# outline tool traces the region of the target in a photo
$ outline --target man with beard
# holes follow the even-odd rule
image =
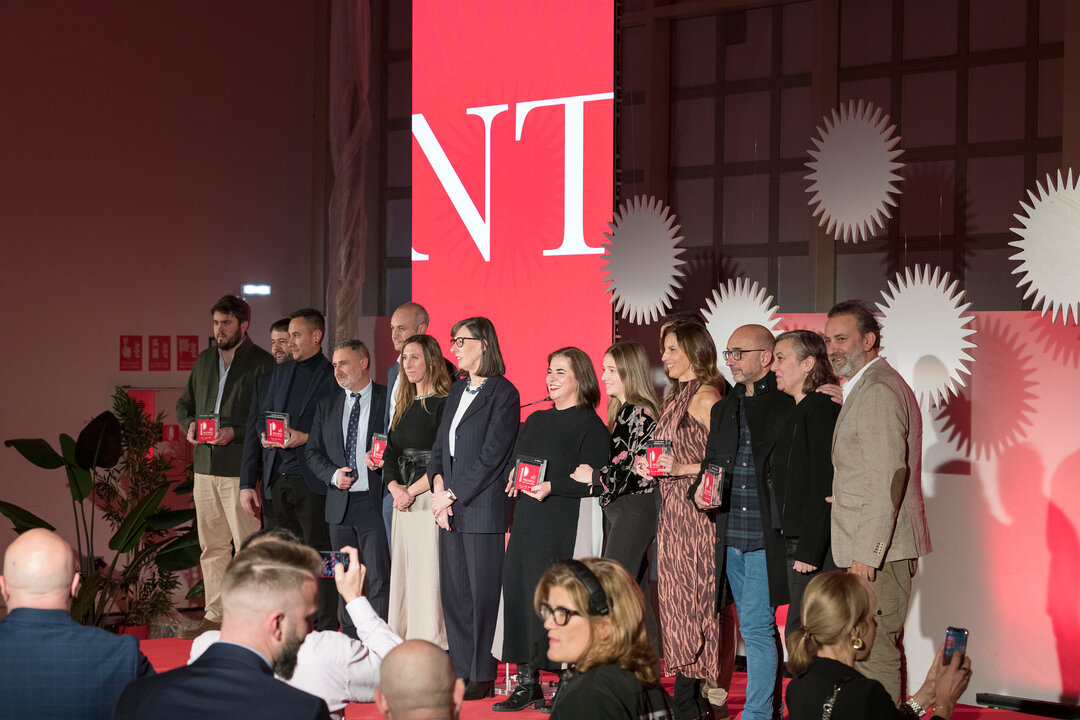
[[[344,546],[356,547],[367,570],[371,605],[383,620],[387,620],[389,605],[390,556],[381,514],[382,498],[386,491],[380,471],[369,469],[364,460],[365,452],[371,448],[373,433],[385,433],[386,387],[370,381],[370,352],[360,340],[350,340],[335,346],[332,363],[339,391],[323,398],[317,406],[307,445],[306,460],[314,475],[322,481],[326,489],[325,520],[328,524],[332,546],[336,550]],[[342,630],[351,637],[356,637],[356,630],[347,612],[342,614]]]
[[[275,673],[286,680],[292,676],[299,650],[306,636],[311,632],[316,611],[317,581],[321,563],[317,551],[295,543],[268,541],[250,546],[236,554],[225,574],[223,588],[224,613],[219,641],[211,646],[193,664],[130,684],[119,698],[113,720],[148,718],[159,720],[210,720],[246,717],[329,720],[329,713],[325,701],[273,678]]]
[[[882,683],[897,702],[901,694],[902,636],[917,559],[932,551],[921,490],[921,462],[922,440],[921,412],[914,394],[902,377],[879,355],[881,326],[867,306],[860,301],[845,301],[829,310],[825,331],[826,345],[836,374],[847,379],[843,387],[844,402],[833,433],[832,456],[834,467],[832,519],[832,553],[837,566],[866,578],[873,584],[879,601],[875,618],[878,628],[869,658],[856,666],[861,673]]]
[[[244,442],[256,377],[274,369],[274,357],[253,343],[247,335],[250,319],[250,306],[238,296],[225,295],[211,309],[216,346],[199,353],[184,391],[176,405],[179,426],[187,428],[187,441],[194,445],[194,499],[201,552],[200,563],[205,587],[205,616],[200,624],[181,636],[191,637],[221,626],[221,579],[235,547],[239,548],[245,538],[259,529],[259,520],[240,508],[239,481]],[[216,416],[216,432],[212,440],[200,441],[196,431],[198,418],[211,415]]]

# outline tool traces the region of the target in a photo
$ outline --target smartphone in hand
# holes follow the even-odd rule
[[[322,559],[320,575],[320,578],[335,578],[335,565],[340,562],[343,566],[348,571],[350,559],[347,553],[336,551],[320,551],[320,555]]]
[[[949,665],[954,654],[959,654],[961,663],[963,663],[966,651],[966,647],[968,636],[968,630],[963,628],[950,627],[947,628],[943,656],[943,665]]]

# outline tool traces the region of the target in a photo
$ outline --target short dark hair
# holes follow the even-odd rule
[[[809,330],[800,329],[785,332],[775,338],[775,345],[786,340],[791,340],[796,361],[801,362],[808,357],[814,358],[815,364],[804,380],[803,393],[809,393],[814,391],[824,384],[838,384],[838,380],[830,363],[825,343],[820,334]]]
[[[828,319],[841,315],[852,315],[856,320],[858,332],[862,335],[872,332],[876,336],[872,350],[880,350],[881,338],[881,325],[874,314],[866,303],[860,300],[846,300],[835,305],[828,311]]]
[[[370,352],[364,343],[357,339],[351,339],[337,343],[333,348],[333,352],[342,349],[349,349],[357,352],[364,358],[370,359]]]
[[[505,366],[494,327],[490,320],[479,316],[460,320],[452,327],[451,335],[456,336],[461,327],[468,327],[481,342],[482,353],[479,370],[475,373],[479,376],[485,378],[505,375]]]
[[[271,526],[255,532],[242,541],[239,551],[245,549],[253,543],[266,540],[272,540],[299,544],[303,544],[303,540],[295,533],[284,526]]]
[[[675,323],[690,322],[705,326],[706,322],[700,313],[688,311],[679,311],[667,315],[661,318],[661,326],[666,325],[670,325]]]
[[[590,359],[581,349],[574,347],[565,347],[552,352],[548,357],[549,366],[554,357],[565,357],[569,361],[578,386],[578,407],[595,408],[600,399],[599,385]]]
[[[224,295],[215,303],[211,309],[211,314],[220,313],[231,315],[236,318],[239,323],[242,324],[250,321],[250,307],[248,303],[240,297],[233,295]]]
[[[288,332],[290,322],[290,318],[286,317],[278,320],[271,325],[270,332]]]
[[[304,319],[316,329],[320,330],[325,337],[325,317],[321,311],[313,308],[304,308],[293,312],[289,316],[289,320],[300,318]]]

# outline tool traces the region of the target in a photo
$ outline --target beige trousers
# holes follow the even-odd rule
[[[239,503],[239,478],[196,473],[194,477],[194,490],[193,495],[196,512],[196,521],[201,551],[200,563],[205,587],[205,619],[220,623],[222,617],[221,594],[224,572],[233,555],[233,548],[239,548],[243,541],[260,528],[260,520],[244,510]]]
[[[877,623],[877,633],[869,656],[865,661],[856,663],[856,669],[864,675],[881,683],[892,697],[894,702],[899,702],[903,691],[901,678],[903,649],[903,631],[908,612],[912,581],[918,562],[916,558],[885,562],[882,568],[876,572],[873,584],[878,597],[878,608],[874,617]]]
[[[440,593],[438,547],[438,528],[431,512],[431,492],[426,492],[417,497],[407,511],[394,510],[392,524],[392,551],[388,623],[392,630],[406,640],[425,639],[444,649],[448,648]]]

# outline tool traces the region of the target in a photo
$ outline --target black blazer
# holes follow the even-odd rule
[[[788,590],[786,574],[786,542],[774,524],[779,524],[779,512],[775,503],[769,459],[780,431],[788,421],[795,406],[793,398],[777,388],[774,374],[770,371],[754,385],[754,395],[744,401],[751,438],[764,538],[771,606],[788,604]],[[702,465],[715,464],[723,468],[725,476],[724,496],[720,509],[707,511],[715,514],[716,537],[717,601],[718,610],[731,603],[725,567],[726,559],[726,533],[728,514],[725,508],[730,508],[730,481],[738,448],[739,430],[738,407],[742,389],[737,385],[720,401],[713,405],[710,418],[710,431]],[[699,470],[698,477],[687,493],[691,504],[701,479]]]
[[[245,440],[240,482],[240,488],[255,488],[258,475],[258,463],[261,455],[264,488],[269,487],[276,453],[289,453],[297,460],[306,484],[313,493],[326,495],[326,485],[314,475],[307,464],[304,446],[287,450],[263,449],[258,435],[249,433]],[[319,352],[315,373],[302,406],[300,414],[289,417],[289,427],[310,434],[318,401],[340,389],[334,377],[332,362]],[[266,398],[263,411],[284,412],[287,395],[290,388],[297,363],[293,360],[288,360],[275,367],[266,390]]]
[[[780,430],[771,461],[773,480],[783,530],[786,537],[799,538],[794,559],[821,568],[829,551],[831,530],[831,506],[825,498],[832,495],[833,466],[831,456],[833,431],[842,405],[823,393],[810,392],[797,405],[787,424]]]
[[[315,411],[315,417],[306,447],[307,465],[323,485],[326,495],[325,518],[328,523],[337,524],[342,522],[350,499],[353,495],[330,484],[334,474],[340,467],[352,467],[352,460],[346,460],[342,424],[346,394],[343,389],[320,400]],[[385,386],[372,382],[372,391],[367,421],[368,431],[364,441],[366,450],[371,450],[372,433],[385,433],[385,414],[387,391]],[[365,496],[373,502],[376,509],[381,516],[381,502],[385,491],[381,471],[371,472],[362,464],[354,471],[366,473],[370,490]]]
[[[517,388],[503,376],[488,378],[456,428],[456,455],[451,459],[449,448],[449,430],[469,380],[458,380],[451,387],[427,469],[430,479],[442,474],[444,487],[453,491],[458,500],[452,505],[451,527],[455,531],[470,533],[505,533],[509,525],[510,500],[505,493],[508,469],[519,426],[520,398]]]
[[[237,718],[294,718],[298,720],[322,720],[330,718],[327,706],[322,699],[292,687],[274,677],[270,669],[258,654],[244,647],[219,642],[212,645],[193,663],[166,673],[131,683],[119,698],[112,720],[140,720],[147,717],[156,720],[233,720]]]

